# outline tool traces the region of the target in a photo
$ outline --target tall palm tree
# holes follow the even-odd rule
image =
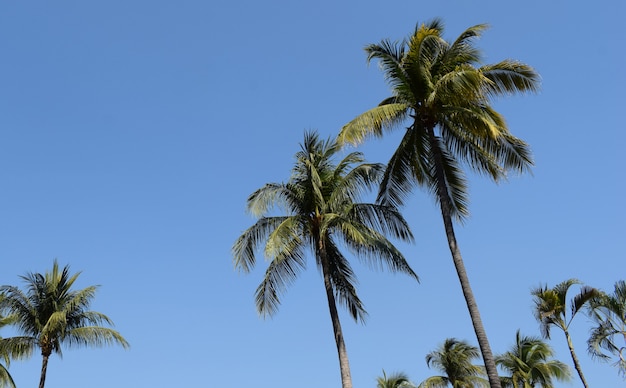
[[[389,376],[388,377],[383,369],[383,376],[377,378],[377,388],[416,388],[410,381],[407,375],[401,372],[395,373]]]
[[[378,184],[384,168],[381,164],[365,164],[361,153],[352,152],[334,165],[333,158],[339,150],[338,144],[329,140],[322,141],[315,132],[306,132],[300,150],[296,155],[296,162],[288,183],[268,183],[250,195],[247,202],[248,210],[260,219],[237,239],[233,247],[234,264],[236,268],[248,273],[255,264],[257,247],[264,244],[264,255],[271,260],[261,283],[256,291],[256,304],[258,312],[265,316],[274,314],[279,307],[281,295],[305,267],[306,249],[310,250],[322,275],[338,353],[343,388],[352,388],[348,358],[336,304],[337,300],[346,307],[353,319],[357,321],[364,319],[366,312],[356,292],[356,279],[347,257],[339,250],[340,244],[348,248],[360,259],[365,259],[375,266],[385,265],[392,270],[406,273],[417,280],[417,277],[400,252],[384,235],[390,235],[405,241],[412,241],[413,237],[406,222],[394,206],[362,203],[357,202],[364,190],[369,189]],[[276,207],[285,211],[284,215],[270,215],[270,211]]]
[[[588,350],[594,356],[604,360],[609,360],[613,354],[617,359],[615,364],[621,374],[626,375],[626,281],[621,280],[615,283],[613,293],[609,294],[603,293],[590,301],[590,313],[598,325],[592,331],[588,343]]]
[[[467,343],[453,338],[449,338],[436,350],[430,353],[426,357],[426,362],[429,367],[434,367],[443,373],[442,375],[429,377],[420,384],[418,388],[444,388],[450,386],[454,388],[462,388],[489,387],[489,382],[484,378],[485,372],[483,366],[473,364],[473,360],[480,357],[480,353],[478,348]]]
[[[566,381],[571,380],[571,373],[567,365],[557,360],[553,360],[554,352],[550,346],[539,338],[530,336],[521,336],[519,329],[516,334],[516,341],[511,350],[501,355],[496,357],[496,363],[511,375],[502,379],[505,387],[522,388],[532,388],[536,387],[547,388],[554,388],[553,380]]]
[[[576,354],[569,330],[569,328],[574,318],[589,302],[593,298],[599,296],[599,291],[594,288],[586,286],[582,286],[579,292],[571,301],[568,307],[567,296],[569,290],[572,286],[582,284],[578,279],[569,279],[558,284],[553,289],[546,286],[534,288],[531,292],[534,297],[535,309],[535,317],[540,323],[541,332],[544,338],[550,339],[550,330],[552,326],[558,327],[564,333],[574,366],[584,387],[589,388],[583,373],[580,363]]]
[[[21,349],[31,354],[37,348],[41,350],[42,364],[39,388],[44,388],[49,357],[53,352],[62,355],[61,345],[99,347],[112,344],[118,344],[125,348],[129,347],[128,342],[116,331],[110,328],[99,326],[103,324],[112,325],[112,321],[104,314],[89,310],[90,305],[99,286],[90,286],[76,291],[71,288],[81,272],[71,275],[69,266],[59,267],[57,260],[54,260],[52,270],[44,274],[36,273],[29,273],[21,277],[27,286],[25,292],[17,287],[7,285],[0,287],[0,292],[6,296],[0,303],[0,310],[16,316],[15,327],[23,335],[4,339],[6,348]]]
[[[401,42],[384,41],[365,47],[369,61],[378,60],[392,91],[392,96],[384,100],[376,107],[362,114],[343,127],[338,138],[340,143],[357,144],[372,136],[378,137],[408,122],[403,138],[388,164],[379,192],[379,201],[400,206],[416,184],[425,187],[436,199],[440,207],[449,247],[492,387],[499,387],[498,375],[492,353],[454,232],[453,219],[462,220],[468,215],[468,197],[466,179],[462,170],[463,164],[498,181],[510,170],[521,172],[528,170],[533,162],[527,144],[510,133],[503,117],[490,106],[491,97],[538,90],[539,76],[531,67],[513,60],[505,60],[494,64],[480,65],[480,52],[472,42],[486,29],[486,25],[478,25],[468,28],[451,44],[443,38],[443,24],[438,18],[429,23],[419,25],[408,39]]]

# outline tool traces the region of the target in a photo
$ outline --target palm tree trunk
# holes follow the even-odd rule
[[[47,355],[43,354],[41,374],[40,379],[39,388],[44,388],[47,370],[49,355]]]
[[[332,323],[339,361],[342,384],[342,388],[352,388],[352,383],[349,362],[338,312],[329,273],[329,264],[323,248],[323,242],[318,242],[319,254],[321,263],[325,289],[328,302],[329,310]]]
[[[585,388],[588,388],[588,385],[584,376],[578,359],[575,353],[573,343],[570,336],[568,331],[564,330],[568,346],[574,365],[575,368]]]
[[[438,139],[435,137],[433,128],[427,128],[435,164],[435,171],[437,182],[437,194],[439,198],[440,205],[446,236],[453,261],[461,286],[462,290],[469,312],[475,333],[480,347],[488,378],[491,388],[501,388],[501,385],[496,366],[494,357],[481,319],[479,310],[471,288],[460,250],[457,243],[453,226],[451,211],[452,206],[446,182],[443,166],[443,157]]]

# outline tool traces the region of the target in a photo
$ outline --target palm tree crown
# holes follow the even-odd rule
[[[621,374],[626,375],[626,281],[621,280],[615,283],[613,292],[609,294],[603,293],[590,301],[590,312],[597,325],[592,331],[588,341],[589,351],[593,356],[605,360],[611,359],[611,354],[617,358],[615,364]]]
[[[516,342],[510,351],[495,358],[499,366],[511,375],[503,378],[503,386],[517,388],[532,388],[536,387],[547,388],[554,388],[553,380],[568,381],[571,379],[571,373],[568,366],[560,361],[550,359],[554,356],[554,352],[550,346],[539,338],[528,336],[521,336],[519,329],[516,334]]]
[[[393,130],[409,121],[404,137],[389,163],[380,193],[380,199],[400,205],[414,184],[427,186],[440,202],[439,185],[443,185],[451,203],[454,215],[461,218],[467,215],[467,188],[460,164],[464,162],[475,171],[486,174],[496,180],[505,177],[507,171],[526,171],[532,163],[529,149],[525,142],[511,135],[503,117],[490,106],[490,99],[495,96],[538,90],[539,76],[531,67],[517,61],[505,60],[495,64],[480,65],[480,52],[472,43],[488,26],[477,25],[465,30],[452,44],[443,39],[443,23],[438,18],[427,24],[418,25],[409,39],[399,42],[384,41],[366,46],[369,61],[377,59],[394,94],[343,127],[338,139],[342,143],[359,144],[371,135],[381,137],[384,130]],[[443,169],[442,174],[436,173],[439,168]]]
[[[572,286],[582,284],[578,279],[569,279],[558,284],[552,288],[546,286],[535,288],[531,292],[534,297],[535,307],[535,317],[540,323],[541,332],[544,338],[550,339],[550,330],[552,326],[558,327],[564,333],[574,366],[584,387],[588,387],[583,371],[575,351],[572,339],[570,335],[569,328],[574,318],[583,308],[587,306],[592,299],[600,294],[598,290],[594,288],[586,286],[582,286],[578,294],[568,303],[567,296],[568,292]]]
[[[470,345],[464,341],[460,341],[454,338],[449,338],[436,350],[426,355],[426,362],[429,367],[432,367],[444,373],[442,375],[429,377],[420,384],[418,388],[442,388],[450,386],[454,388],[490,387],[488,381],[484,378],[485,372],[483,366],[473,364],[473,361],[481,356],[478,348]]]
[[[402,140],[388,163],[379,191],[380,203],[402,204],[415,185],[426,187],[439,203],[448,243],[492,387],[500,387],[495,363],[454,232],[453,219],[461,220],[468,216],[468,199],[466,179],[461,168],[464,165],[497,181],[505,177],[508,171],[525,172],[532,164],[530,151],[526,143],[510,133],[504,119],[491,105],[491,99],[496,96],[535,91],[539,88],[539,76],[530,66],[513,60],[506,60],[493,64],[481,65],[481,56],[473,41],[487,28],[482,24],[468,28],[453,43],[443,39],[443,24],[438,18],[429,23],[418,25],[408,39],[398,42],[387,40],[366,47],[368,62],[377,59],[392,90],[392,95],[384,100],[376,107],[362,114],[344,126],[337,139],[341,143],[357,144],[372,136],[380,137],[387,131],[393,130],[408,122]]]
[[[128,342],[115,330],[100,325],[113,325],[112,321],[104,314],[89,310],[98,286],[92,286],[79,290],[73,290],[72,287],[81,272],[71,275],[69,265],[61,269],[55,259],[52,271],[44,273],[30,273],[21,277],[26,284],[26,293],[14,286],[1,286],[0,291],[6,297],[0,301],[0,309],[14,315],[16,320],[14,324],[22,336],[7,338],[2,340],[4,349],[17,349],[24,353],[32,354],[35,348],[40,348],[43,359],[39,388],[44,388],[48,359],[52,352],[62,356],[61,345],[98,347],[114,344],[118,344],[125,348],[129,347]]]
[[[264,255],[271,260],[261,283],[256,291],[256,306],[261,315],[272,315],[278,310],[281,295],[305,267],[306,249],[310,250],[322,274],[337,346],[344,388],[351,387],[348,362],[335,300],[343,304],[355,320],[364,320],[366,312],[356,292],[356,278],[348,260],[339,249],[340,245],[346,247],[358,257],[375,266],[385,265],[392,270],[406,273],[417,280],[417,277],[400,252],[385,236],[389,235],[405,241],[412,241],[413,237],[406,222],[395,207],[389,205],[357,203],[365,190],[370,189],[380,181],[385,166],[364,163],[362,155],[356,152],[350,153],[337,163],[333,159],[341,148],[331,140],[322,141],[315,132],[307,132],[288,183],[269,183],[248,197],[248,210],[260,219],[239,237],[233,246],[234,266],[248,273],[255,264],[257,247],[264,244]],[[271,211],[276,207],[284,211],[286,215],[272,215]]]
[[[377,388],[414,388],[416,387],[412,384],[407,375],[401,372],[394,373],[388,376],[383,369],[383,376],[377,378]]]

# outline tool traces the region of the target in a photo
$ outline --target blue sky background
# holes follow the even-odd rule
[[[506,117],[513,133],[531,144],[537,162],[532,174],[497,185],[479,177],[471,177],[471,217],[457,234],[493,351],[500,354],[512,345],[517,328],[527,335],[540,334],[532,313],[531,288],[574,277],[606,291],[624,277],[624,171],[625,3],[619,1],[573,2],[564,0],[513,2],[491,1],[275,1],[61,1],[1,1],[0,9],[0,284],[19,284],[19,274],[50,269],[54,258],[82,273],[77,286],[102,285],[92,308],[110,315],[132,349],[65,349],[63,360],[53,355],[48,370],[47,387],[340,387],[339,368],[321,279],[313,264],[285,295],[279,315],[264,321],[255,313],[253,293],[264,272],[263,262],[249,276],[233,271],[230,249],[237,236],[255,220],[244,212],[247,196],[265,183],[286,180],[305,129],[316,129],[324,136],[334,136],[342,125],[390,94],[377,65],[366,66],[363,46],[385,38],[402,39],[420,22],[443,17],[449,41],[473,24],[488,23],[492,26],[479,42],[488,63],[511,57],[533,65],[543,78],[541,93],[498,100],[495,105]],[[476,343],[434,201],[418,190],[404,211],[417,238],[415,245],[401,246],[422,282],[355,264],[360,281],[359,292],[371,317],[361,326],[342,316],[355,387],[372,387],[382,372],[404,371],[417,383],[438,372],[427,368],[423,357],[450,336]],[[585,353],[589,321],[582,315],[573,323],[574,344],[591,387],[625,386],[612,366],[594,361]],[[18,387],[35,386],[39,378],[40,356],[10,364]],[[361,147],[370,161],[386,162],[397,143],[397,135]],[[571,363],[563,336],[555,330],[551,344],[562,361]],[[577,379],[557,387],[580,387]]]

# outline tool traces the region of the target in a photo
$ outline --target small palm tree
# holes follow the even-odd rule
[[[369,137],[382,137],[385,131],[393,130],[408,122],[403,138],[389,161],[379,192],[379,201],[400,206],[415,186],[423,186],[433,195],[439,204],[450,250],[492,388],[500,385],[494,359],[454,232],[453,220],[462,220],[468,216],[468,191],[462,164],[497,181],[506,177],[507,171],[525,172],[532,166],[530,151],[526,143],[510,134],[504,119],[491,105],[491,99],[496,96],[538,90],[539,75],[529,66],[512,59],[486,65],[480,64],[481,54],[473,42],[486,29],[487,25],[478,25],[468,28],[453,42],[447,42],[443,37],[443,23],[438,18],[431,22],[417,26],[409,38],[401,42],[384,41],[366,47],[368,61],[378,60],[392,91],[392,96],[385,99],[376,107],[362,114],[343,127],[338,138],[341,143],[359,144]]]
[[[348,260],[340,250],[340,245],[348,248],[360,259],[364,259],[376,266],[386,265],[390,270],[403,272],[418,279],[400,252],[384,235],[389,235],[405,241],[412,241],[413,237],[406,222],[394,206],[363,203],[357,202],[364,191],[373,187],[380,181],[384,167],[379,164],[365,164],[360,153],[350,153],[336,164],[333,159],[341,148],[331,140],[321,141],[315,132],[307,132],[288,183],[269,183],[249,196],[247,203],[249,211],[260,218],[238,238],[233,247],[234,267],[247,272],[256,264],[256,251],[260,245],[264,244],[264,254],[270,261],[263,280],[256,291],[256,304],[258,312],[263,316],[272,315],[278,311],[281,295],[305,267],[306,250],[310,250],[322,275],[338,354],[343,388],[352,388],[348,358],[337,308],[337,300],[345,306],[355,321],[362,321],[367,314],[355,288],[356,278]],[[268,214],[276,206],[287,214],[274,216]]]
[[[401,372],[395,373],[389,376],[388,377],[383,369],[383,376],[377,378],[377,388],[416,388],[410,381],[407,375]]]
[[[450,386],[454,388],[463,388],[486,387],[490,386],[488,380],[484,378],[485,374],[484,366],[478,365],[474,365],[472,361],[480,357],[480,353],[478,348],[467,343],[453,338],[449,338],[436,350],[430,353],[426,357],[426,362],[429,368],[434,367],[443,373],[442,375],[429,377],[420,384],[417,388],[444,388]]]
[[[16,349],[31,355],[35,348],[41,349],[42,363],[39,388],[44,388],[49,357],[53,353],[62,354],[61,345],[99,347],[112,344],[118,344],[125,348],[129,347],[128,342],[115,330],[99,325],[103,324],[112,325],[112,321],[104,314],[88,309],[94,297],[98,286],[92,286],[79,290],[73,290],[72,287],[81,272],[71,275],[69,265],[60,269],[57,260],[54,260],[52,271],[44,273],[29,273],[21,278],[27,284],[25,292],[14,286],[3,285],[0,290],[6,297],[0,301],[0,310],[16,316],[15,327],[23,335],[4,339],[2,349]]]
[[[553,380],[566,381],[571,380],[571,373],[568,366],[560,361],[550,359],[554,356],[554,352],[550,346],[539,338],[528,336],[521,336],[519,329],[516,334],[516,342],[510,351],[502,355],[496,357],[496,363],[511,376],[502,378],[503,386],[517,388],[532,388],[536,387],[547,388],[554,388]]]
[[[546,286],[535,288],[531,292],[534,297],[535,307],[535,317],[540,323],[541,332],[544,338],[550,339],[550,330],[552,326],[558,327],[564,333],[574,366],[584,387],[589,388],[583,373],[580,363],[574,349],[574,346],[570,335],[569,328],[575,316],[595,297],[599,296],[599,291],[594,288],[586,286],[582,286],[579,293],[573,298],[568,307],[567,297],[567,293],[572,286],[582,284],[578,279],[569,279],[558,284],[553,289]]]
[[[620,373],[626,376],[626,281],[622,280],[615,283],[613,293],[609,294],[603,293],[590,301],[590,314],[598,324],[592,331],[588,343],[588,350],[593,356],[603,360],[609,360],[614,355],[617,359],[615,363]]]

